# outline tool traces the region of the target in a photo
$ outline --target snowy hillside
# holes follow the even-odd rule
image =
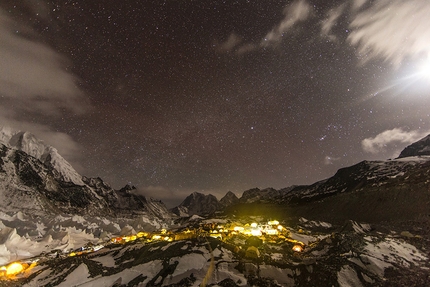
[[[107,242],[97,242],[90,248],[77,250],[67,253],[53,252],[27,260],[30,265],[26,271],[15,276],[13,280],[7,280],[8,286],[196,286],[342,286],[426,286],[429,264],[427,255],[414,245],[422,237],[408,232],[395,232],[383,233],[375,229],[371,225],[350,221],[344,226],[335,228],[329,223],[323,222],[315,223],[326,228],[318,232],[313,230],[309,221],[302,219],[301,225],[296,228],[288,227],[279,235],[266,236],[264,241],[238,234],[229,229],[241,223],[218,219],[200,221],[202,225],[215,222],[224,222],[224,237],[213,238],[203,231],[187,229],[189,233],[177,232],[170,232],[163,234],[170,240],[153,240],[161,233],[143,234],[138,237],[123,237]],[[297,241],[305,248],[296,249]],[[184,234],[189,234],[184,240]]]

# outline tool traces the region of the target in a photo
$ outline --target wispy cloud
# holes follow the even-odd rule
[[[301,22],[307,20],[310,15],[312,10],[312,6],[308,2],[304,0],[295,1],[295,2],[285,7],[283,13],[285,16],[283,20],[265,36],[261,43],[262,46],[267,46],[271,45],[276,44],[282,39],[283,35],[296,25]]]
[[[338,157],[325,156],[324,160],[324,164],[326,165],[330,165],[334,164],[335,161],[339,161],[341,159]]]
[[[412,0],[408,1],[398,0],[382,0],[378,1],[358,0],[350,0],[329,8],[320,20],[318,29],[322,35],[334,41],[339,41],[341,35],[336,35],[335,26],[342,25],[348,30],[347,43],[357,48],[357,55],[362,64],[374,58],[380,58],[398,67],[407,58],[414,58],[418,59],[430,57],[430,25],[428,25],[428,15],[430,15],[430,2],[426,0]],[[285,7],[283,11],[284,17],[273,29],[267,32],[260,42],[256,43],[243,42],[240,36],[232,33],[227,40],[219,46],[220,51],[232,51],[239,54],[255,51],[261,48],[275,46],[281,42],[285,36],[301,23],[308,22],[318,14],[314,12],[314,7],[305,0],[296,0]]]
[[[353,45],[358,47],[358,51],[364,62],[376,57],[380,57],[398,67],[404,59],[410,57],[418,57],[427,56],[430,52],[429,40],[430,38],[430,26],[428,23],[428,18],[430,14],[430,2],[426,0],[413,0],[409,1],[397,0],[381,0],[375,2],[368,8],[361,11],[354,15],[350,24],[351,32],[347,40]],[[354,1],[358,5],[362,5],[361,1]]]
[[[11,19],[0,8],[0,125],[7,126],[18,130],[29,131],[45,141],[59,149],[60,153],[69,160],[75,156],[79,146],[72,138],[64,133],[56,131],[51,127],[43,123],[29,121],[28,118],[35,118],[46,117],[54,119],[58,117],[66,110],[76,114],[80,114],[87,110],[89,106],[83,93],[77,86],[77,77],[66,69],[67,60],[50,47],[36,40],[36,36],[31,34],[31,29]]]
[[[56,113],[59,108],[65,108],[73,110],[75,112],[80,112],[85,105],[80,103],[82,100],[82,94],[76,84],[77,78],[66,70],[66,60],[48,46],[21,35],[19,31],[28,30],[11,20],[0,10],[0,58],[0,93],[2,97],[14,102],[19,101],[21,108],[31,107],[32,111],[38,111],[44,113]]]
[[[286,6],[283,11],[284,18],[280,22],[276,24],[274,28],[267,33],[259,43],[243,42],[243,39],[238,35],[232,32],[225,41],[215,45],[217,52],[233,52],[239,55],[255,51],[261,48],[275,46],[281,42],[284,36],[300,23],[306,21],[312,14],[312,6],[305,0],[298,0]]]
[[[361,8],[368,0],[352,0],[352,5],[353,11],[355,11]]]
[[[362,140],[361,144],[364,151],[370,153],[374,154],[384,152],[389,148],[397,144],[402,144],[402,149],[408,145],[419,140],[429,134],[430,134],[429,130],[425,131],[419,130],[406,131],[401,128],[395,128],[393,129],[384,131],[374,137],[370,137]]]
[[[335,8],[329,10],[325,19],[322,20],[321,25],[321,31],[322,35],[327,37],[333,41],[337,41],[337,38],[333,32],[332,31],[333,27],[336,25],[339,18],[343,13],[346,7],[346,4],[344,3]]]
[[[218,51],[223,52],[229,52],[235,49],[242,41],[241,37],[234,33],[231,33],[227,39],[224,42],[218,43],[215,45]]]

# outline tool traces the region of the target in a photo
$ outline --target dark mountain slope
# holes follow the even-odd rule
[[[414,156],[426,156],[424,155],[430,156],[430,134],[422,139],[408,146],[400,153],[399,158],[409,157]]]
[[[82,177],[81,184],[76,184],[70,181],[65,181],[65,177],[55,169],[52,165],[48,165],[23,151],[14,149],[0,143],[0,209],[5,212],[35,212],[39,214],[71,214],[112,216],[121,215],[126,216],[143,214],[160,218],[168,218],[172,215],[161,201],[156,200],[135,194],[127,186],[119,191],[113,189],[99,178],[92,178]]]

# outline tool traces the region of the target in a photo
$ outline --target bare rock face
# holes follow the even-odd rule
[[[243,192],[243,194],[241,198],[240,197],[240,202],[244,203],[263,202],[269,202],[276,199],[276,198],[280,196],[281,192],[277,190],[272,188],[261,189],[257,188],[253,188]]]
[[[213,213],[218,210],[220,210],[222,206],[214,195],[211,194],[207,195],[195,192],[190,195],[176,208],[172,209],[173,212],[177,212],[187,210],[189,216],[194,215],[208,215]]]
[[[220,203],[224,206],[229,206],[234,204],[238,202],[239,200],[238,198],[233,192],[229,191],[220,201]]]
[[[422,139],[406,147],[400,154],[398,158],[402,158],[414,156],[430,156],[430,134]]]

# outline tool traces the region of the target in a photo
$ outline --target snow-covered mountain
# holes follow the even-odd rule
[[[133,193],[133,188],[127,186],[120,190],[114,190],[100,178],[89,178],[80,176],[67,161],[59,155],[56,149],[47,145],[30,133],[17,131],[2,127],[0,133],[0,209],[5,212],[35,212],[39,214],[56,214],[60,213],[86,215],[84,214],[101,215],[109,215],[120,214],[125,216],[144,215],[160,218],[170,218],[172,215],[161,201],[152,199]]]
[[[79,175],[67,161],[59,155],[56,149],[46,145],[29,132],[17,132],[7,128],[0,128],[0,264],[17,259],[36,255],[43,251],[47,251],[51,249],[68,250],[72,248],[77,248],[89,242],[93,243],[120,234],[126,230],[153,230],[167,227],[172,224],[175,217],[161,201],[143,196],[136,193],[134,187],[126,186],[119,190],[115,190],[100,178],[90,178]]]
[[[54,147],[47,145],[41,140],[37,138],[32,134],[28,132],[15,131],[7,127],[0,127],[0,143],[2,143],[8,147],[21,151],[41,161],[45,165],[52,168],[60,177],[65,182],[70,182],[76,185],[84,185],[82,178],[76,171],[58,152]]]

